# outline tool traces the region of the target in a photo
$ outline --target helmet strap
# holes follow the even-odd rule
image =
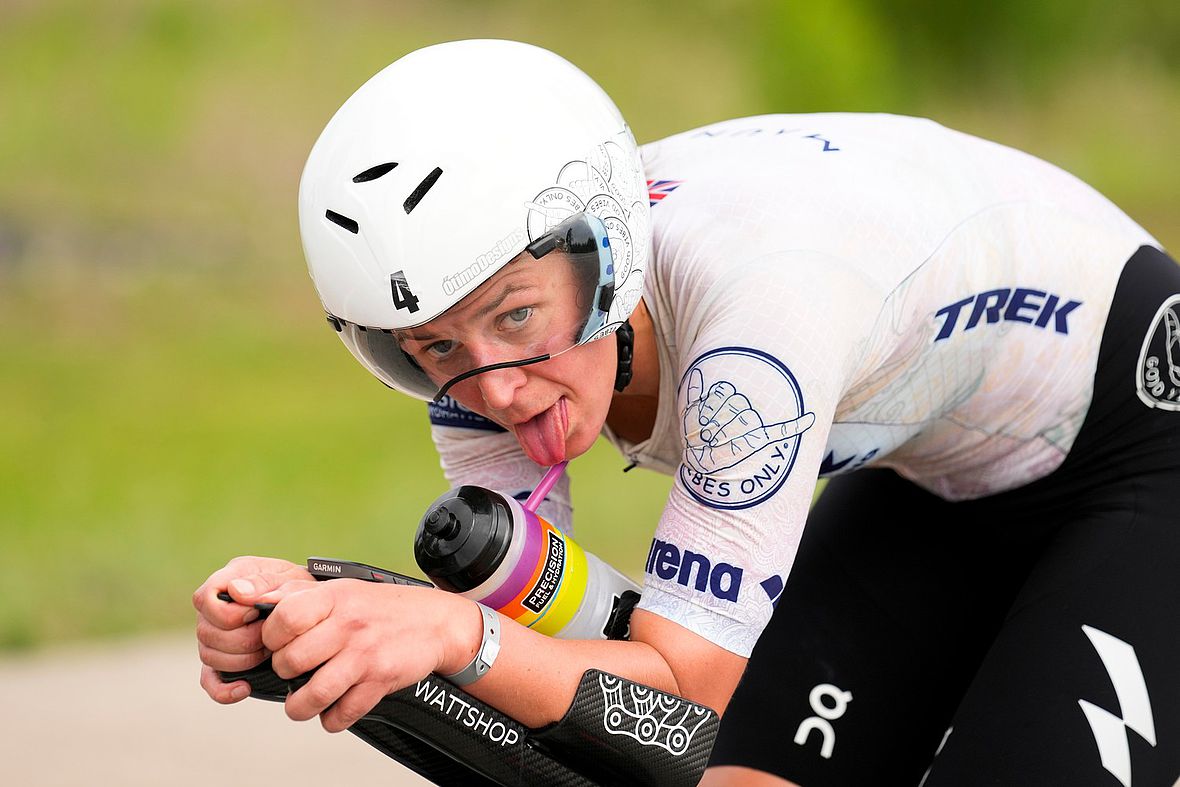
[[[631,381],[633,374],[632,366],[634,354],[634,331],[628,320],[624,322],[615,332],[617,345],[617,366],[614,390],[621,393]]]

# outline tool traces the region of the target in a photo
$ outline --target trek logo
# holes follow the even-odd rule
[[[744,573],[742,568],[723,562],[714,565],[707,556],[687,550],[682,550],[675,545],[658,539],[653,539],[644,571],[665,580],[673,580],[685,587],[693,587],[696,591],[708,593],[721,600],[737,602]]]
[[[1156,743],[1153,714],[1144,678],[1133,646],[1111,635],[1083,624],[1082,629],[1091,642],[1112,682],[1121,712],[1122,718],[1085,700],[1077,700],[1094,735],[1103,767],[1120,781],[1124,787],[1131,787],[1131,764],[1127,728],[1137,733],[1153,747]]]
[[[1052,321],[1054,330],[1061,334],[1068,334],[1068,316],[1083,303],[1075,300],[1066,300],[1057,295],[1029,288],[1005,288],[984,291],[944,307],[936,312],[936,317],[945,317],[934,342],[948,338],[958,327],[961,315],[966,311],[967,315],[962,331],[974,329],[983,318],[990,325],[1002,321],[1029,323],[1043,329]]]

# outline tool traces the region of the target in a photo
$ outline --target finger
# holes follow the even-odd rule
[[[193,599],[194,606],[198,611],[198,622],[206,621],[216,627],[225,630],[237,629],[258,619],[260,613],[252,605],[238,603],[233,601],[227,602],[219,598],[217,594],[225,591],[225,586],[229,584],[230,579],[224,579],[219,582],[211,581],[198,590]]]
[[[811,427],[815,421],[815,414],[808,412],[795,419],[764,427],[765,436],[768,442],[776,442],[796,437]]]
[[[728,398],[737,393],[733,385],[726,381],[721,381],[711,386],[700,408],[700,422],[702,426],[712,419]]]
[[[255,603],[265,603],[276,604],[282,599],[301,591],[314,589],[320,586],[320,582],[313,580],[291,580],[276,588],[268,591],[257,598]]]
[[[315,672],[306,684],[288,696],[285,702],[286,715],[293,720],[306,721],[321,713],[329,707],[354,685],[356,675],[355,662],[349,659],[341,658],[330,661]]]
[[[722,427],[714,432],[711,441],[713,445],[721,445],[752,434],[762,436],[763,432],[761,419],[758,413],[751,408],[737,414],[727,423]]]
[[[262,649],[261,631],[262,625],[261,620],[247,625],[228,630],[221,629],[204,619],[198,622],[196,629],[196,637],[199,643],[214,650],[230,654],[244,654],[256,652]]]
[[[373,708],[387,693],[381,684],[370,681],[353,686],[321,715],[321,724],[326,731],[333,733],[345,730],[372,710]]]
[[[250,669],[265,661],[270,652],[261,649],[248,654],[232,654],[212,649],[202,644],[198,644],[198,654],[203,664],[221,672],[237,672]]]
[[[701,400],[704,390],[703,376],[699,368],[694,368],[690,371],[687,392],[687,400],[690,405]]]
[[[306,569],[286,561],[249,556],[234,558],[224,567],[213,573],[193,594],[192,603],[199,614],[221,628],[228,629],[242,625],[245,618],[252,620],[257,617],[257,611],[252,609],[250,595],[254,590],[252,581],[249,588],[239,585],[236,590],[229,587],[234,580],[268,575],[274,578],[265,580],[264,584],[267,588],[281,577],[280,584],[291,579],[311,579]],[[218,593],[227,591],[238,603],[226,602],[218,598]]]
[[[260,572],[239,577],[234,579],[228,583],[228,591],[235,600],[241,603],[252,604],[261,597],[291,582],[314,582],[301,567],[295,566],[293,570]]]
[[[726,399],[713,415],[708,424],[702,426],[702,435],[709,443],[717,444],[716,432],[725,427],[742,413],[751,413],[758,426],[762,425],[760,416],[754,411],[750,402],[745,396],[738,392]]]
[[[686,445],[690,448],[699,449],[707,445],[708,441],[704,434],[704,428],[697,423],[698,419],[693,415],[688,415],[684,427]]]
[[[262,637],[263,645],[273,652],[277,652],[287,645],[296,637],[305,633],[328,617],[333,608],[334,598],[330,588],[322,583],[317,583],[311,587],[300,590],[284,597],[264,622],[262,628]]]
[[[320,666],[338,654],[346,643],[346,638],[339,625],[330,618],[293,639],[289,644],[274,653],[272,659],[272,666],[277,675],[285,679],[295,678]]]
[[[203,665],[201,670],[200,685],[213,700],[222,704],[231,704],[239,701],[250,695],[251,687],[247,681],[236,681],[229,683],[223,682],[215,669],[207,665]]]
[[[223,603],[215,597],[217,593],[225,590],[229,582],[238,577],[260,572],[265,568],[269,559],[250,556],[234,557],[226,566],[213,573],[193,594],[193,604],[200,612],[204,606],[214,602]]]
[[[754,412],[753,406],[746,396],[735,391],[733,395],[727,398],[714,416],[714,420],[723,426],[739,414],[747,411]]]

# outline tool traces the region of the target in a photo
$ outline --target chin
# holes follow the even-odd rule
[[[576,430],[571,434],[567,436],[566,443],[566,455],[567,461],[578,457],[586,453],[591,449],[599,435],[601,428],[601,424],[599,424],[599,429],[591,431],[589,430]]]

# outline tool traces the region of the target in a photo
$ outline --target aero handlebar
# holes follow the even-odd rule
[[[504,785],[508,787],[580,787],[592,785],[651,785],[673,787],[695,785],[703,774],[720,722],[714,711],[678,697],[594,669],[584,673],[570,708],[560,721],[535,730],[527,727],[434,674],[383,698],[368,714],[348,728],[353,734],[427,779],[439,785]],[[280,702],[308,681],[312,672],[287,681],[274,674],[269,659],[251,670],[221,673],[224,681],[247,680],[256,698]],[[363,564],[312,557],[307,566],[316,579],[347,577],[397,584],[430,585],[424,581]],[[258,605],[263,617],[274,606]]]

